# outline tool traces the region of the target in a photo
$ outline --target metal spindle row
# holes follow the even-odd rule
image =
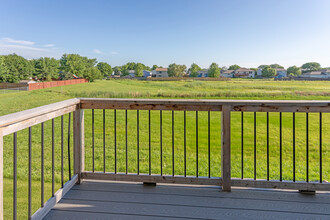
[[[282,112],[279,112],[279,175],[280,173],[279,180],[282,181],[283,179],[283,127],[282,122],[283,124]],[[292,118],[292,139],[293,169],[292,171],[293,175],[293,182],[297,181],[296,180],[296,115],[293,111]],[[253,151],[254,173],[254,181],[257,177],[257,118],[257,114],[258,113],[254,112],[253,117],[253,136],[254,146]],[[269,112],[266,112],[266,142],[267,172],[267,180],[270,181],[270,165],[269,134]],[[319,113],[319,181],[321,184],[323,180],[322,175],[322,113]],[[306,182],[309,182],[309,114],[310,113],[306,112]],[[241,179],[244,179],[244,128],[244,112],[241,112]]]
[[[32,215],[32,127],[29,127],[28,130],[28,218],[30,219]],[[13,135],[13,219],[17,219],[17,152],[17,132],[14,132]],[[41,124],[41,177],[40,183],[41,181],[40,207],[44,207],[44,145],[45,140],[44,129],[44,121]],[[52,142],[51,140],[52,146],[51,150],[52,152],[52,157],[51,161],[52,165],[52,198],[55,194],[55,133],[55,123],[53,118],[52,121],[52,129],[51,134]],[[64,132],[63,134],[64,127],[63,116],[61,116],[61,186],[63,189],[64,183],[64,161],[63,157],[64,155],[63,151],[64,143]],[[68,132],[68,154],[69,174],[69,178],[71,181],[70,149],[70,133],[71,113],[69,113]]]
[[[175,176],[175,111],[171,111],[171,154],[172,176]],[[151,127],[151,110],[148,110],[147,120],[148,126],[148,174],[152,176],[152,150]],[[211,178],[211,113],[209,110],[207,113],[207,138],[208,154],[207,158],[208,168],[208,177]],[[136,132],[137,136],[136,140],[137,156],[137,174],[140,175],[140,111],[136,109]],[[160,145],[160,175],[163,175],[163,112],[161,109],[159,112],[159,130],[160,135],[159,139]],[[187,127],[187,116],[186,111],[183,111],[183,120],[184,132],[183,130],[184,140],[183,146],[184,154],[184,176],[187,177]],[[114,172],[116,175],[118,171],[117,162],[117,145],[117,110],[114,108],[113,115],[114,137]],[[124,110],[125,136],[125,174],[128,174],[128,110]],[[103,114],[102,121],[103,125],[102,129],[103,137],[103,172],[106,172],[106,114],[104,109]],[[95,112],[93,108],[91,112],[92,124],[92,171],[95,172]],[[199,113],[197,110],[196,112],[195,118],[196,124],[196,177],[200,176],[199,175],[199,169],[198,171],[199,163],[199,141],[198,137],[199,127],[198,128]]]

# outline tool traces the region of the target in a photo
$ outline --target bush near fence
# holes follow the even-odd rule
[[[32,83],[28,85],[29,87],[28,91],[41,89],[55,87],[59,86],[70,85],[84,83],[88,82],[88,80],[86,79],[75,79],[71,80],[68,80],[54,81],[38,83]]]

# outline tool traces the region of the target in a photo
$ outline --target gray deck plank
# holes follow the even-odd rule
[[[262,200],[246,198],[225,198],[203,197],[190,196],[172,195],[146,194],[136,193],[102,192],[98,191],[76,190],[71,190],[63,199],[71,199],[86,200],[110,202],[125,203],[142,203],[147,205],[152,204],[158,204],[184,206],[202,207],[223,208],[230,208],[232,207],[244,209],[256,209],[274,211],[284,211],[293,212],[330,214],[329,204],[315,203],[313,204],[304,202],[288,201],[284,201]]]
[[[285,191],[281,190],[258,190],[246,188],[233,188],[232,192],[228,193],[222,192],[220,187],[208,186],[204,186],[200,187],[196,186],[179,186],[157,185],[157,187],[141,187],[142,184],[136,183],[130,183],[126,184],[120,183],[111,183],[111,184],[103,182],[90,182],[88,181],[83,184],[74,186],[73,190],[90,190],[110,192],[119,192],[128,193],[128,194],[133,192],[147,194],[153,194],[178,195],[191,195],[203,197],[228,198],[237,198],[260,199],[279,201],[290,201],[314,203],[319,203],[330,204],[330,193],[321,192],[314,195],[306,195],[291,190]]]
[[[147,186],[137,183],[100,182],[96,181],[86,181],[81,184],[74,186],[56,206],[51,211],[44,219],[147,219],[259,219],[330,219],[330,194],[327,192],[314,195],[305,195],[292,191],[285,191],[263,190],[233,188],[231,193],[221,192],[220,187],[176,186],[162,185],[160,184],[155,187]]]
[[[64,199],[59,202],[53,210],[64,210],[82,212],[94,212],[96,217],[98,213],[123,214],[131,214],[134,219],[134,215],[159,216],[163,216],[164,218],[171,217],[178,217],[191,219],[195,218],[208,219],[231,219],[235,218],[254,219],[304,219],[325,219],[329,218],[329,215],[321,215],[297,213],[256,210],[245,210],[233,208],[226,209],[222,208],[205,208],[187,207],[163,205],[158,205],[152,204],[148,205],[142,204],[136,204],[109,202],[88,201],[78,200],[70,200]]]
[[[137,220],[150,220],[157,219],[161,220],[164,219],[164,216],[153,216],[141,215],[121,214],[101,213],[86,212],[78,211],[70,211],[56,210],[52,210],[46,217],[45,219],[50,220],[57,220],[59,219],[64,220],[68,219],[73,220],[71,219],[88,220],[94,219],[101,220],[107,220],[111,219],[122,220],[128,220],[132,219]],[[173,220],[177,220],[188,219],[186,218],[176,218],[166,217],[166,219]]]

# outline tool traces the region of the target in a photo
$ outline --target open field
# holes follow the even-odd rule
[[[330,99],[330,82],[286,81],[248,80],[239,80],[208,82],[197,81],[157,82],[126,80],[112,80],[16,93],[0,94],[0,115],[7,114],[75,97],[130,98],[169,98],[212,99],[296,99],[300,100],[307,99],[311,100]],[[18,211],[19,217],[26,218],[27,214],[28,129],[18,132]],[[306,174],[306,113],[296,113],[296,180],[305,180]],[[311,181],[317,181],[319,177],[319,113],[309,113],[309,162],[310,166],[309,177]],[[293,159],[292,152],[292,113],[283,113],[283,180],[292,180]],[[253,162],[254,146],[253,113],[244,113],[244,177],[253,178],[254,166]],[[37,210],[40,204],[40,125],[32,127],[33,183],[33,212]],[[211,166],[211,176],[220,177],[220,130],[220,112],[210,112]],[[199,112],[198,132],[199,146],[198,150],[199,176],[208,176],[208,131],[207,112]],[[12,210],[12,134],[5,138],[4,158],[5,192],[5,218],[11,218]],[[279,113],[270,113],[270,179],[279,179]],[[257,113],[257,178],[265,179],[266,175],[266,113]],[[232,177],[241,177],[241,113],[232,113]],[[187,175],[196,175],[196,112],[187,112]],[[163,174],[172,174],[172,113],[168,111],[163,111]],[[128,110],[128,172],[133,173],[137,171],[137,144],[136,111]],[[160,144],[159,111],[151,111],[152,174],[160,174]],[[175,134],[174,138],[175,148],[175,175],[183,175],[183,112],[175,112]],[[148,125],[148,111],[140,111],[140,173],[148,173],[148,148],[149,144]],[[114,110],[106,110],[106,171],[114,172]],[[95,110],[95,171],[103,171],[103,110]],[[125,111],[117,110],[117,146],[118,172],[125,172]],[[323,114],[323,180],[330,180],[330,114]],[[51,120],[45,124],[45,183],[46,190],[45,201],[51,194]],[[92,170],[91,110],[85,110],[85,170]],[[56,174],[56,189],[60,188],[60,118],[56,118],[55,122]],[[65,181],[68,179],[67,146],[67,136],[64,140]],[[65,134],[67,134],[68,116],[64,115]]]

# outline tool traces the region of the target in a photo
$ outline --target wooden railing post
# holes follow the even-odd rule
[[[3,176],[3,138],[2,131],[0,128],[0,220],[3,220],[4,218],[3,200],[4,198],[3,187],[4,183]]]
[[[231,120],[231,106],[229,105],[223,105],[222,108],[222,122],[221,126],[222,130],[221,135],[221,143],[222,141],[221,150],[221,164],[222,184],[222,191],[227,191],[227,192],[231,191],[231,148],[230,150],[231,144],[231,134],[230,130],[231,128],[230,124]]]
[[[74,174],[78,174],[78,182],[76,183],[80,184],[81,180],[81,172],[84,171],[84,110],[80,109],[80,107],[78,107],[76,111],[73,112],[73,119],[74,147]]]

